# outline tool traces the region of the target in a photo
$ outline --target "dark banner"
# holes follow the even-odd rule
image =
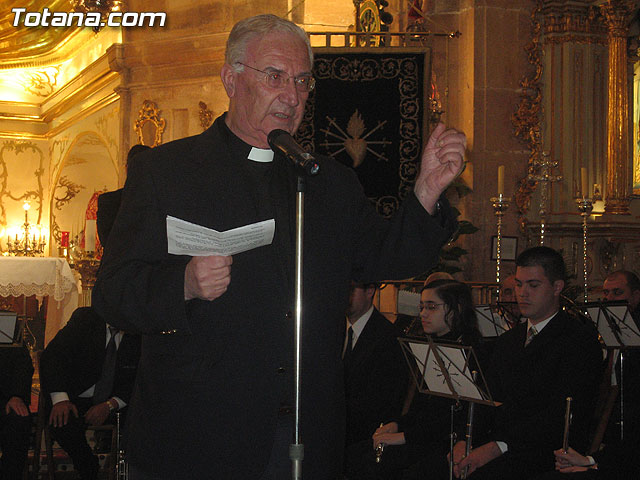
[[[429,97],[430,81],[430,50],[422,48],[404,49],[315,49],[314,75],[318,82],[307,103],[305,116],[296,138],[307,149],[332,157],[355,170],[367,194],[381,215],[390,216],[398,207],[405,196],[412,189],[419,161],[428,112],[425,109]]]

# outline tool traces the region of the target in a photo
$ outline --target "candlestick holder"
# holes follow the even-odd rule
[[[490,199],[497,221],[497,231],[496,254],[496,281],[498,285],[496,292],[497,298],[499,298],[500,288],[500,278],[501,256],[501,240],[502,218],[510,205],[511,197],[505,197],[502,193],[497,196]]]
[[[587,220],[593,209],[593,204],[592,199],[585,197],[576,199],[576,203],[582,217],[583,243],[583,288],[584,302],[588,302],[587,265]]]
[[[95,257],[94,252],[89,252],[83,251],[81,258],[75,260],[74,267],[80,274],[82,283],[82,302],[83,306],[91,306],[91,293],[96,281],[97,273],[101,261]]]

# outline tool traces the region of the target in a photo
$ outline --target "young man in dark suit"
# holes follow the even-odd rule
[[[352,284],[349,306],[347,310],[347,333],[345,341],[343,357],[345,373],[345,391],[347,407],[346,442],[347,446],[346,457],[348,468],[350,457],[355,455],[358,459],[363,453],[371,450],[371,436],[380,425],[400,416],[408,384],[409,372],[400,345],[397,340],[400,333],[395,326],[373,306],[373,299],[377,288],[377,284]]]
[[[52,436],[70,456],[82,479],[95,479],[98,471],[98,461],[86,441],[85,434],[86,425],[100,425],[114,421],[116,411],[125,409],[129,401],[133,387],[140,353],[140,337],[122,332],[109,326],[90,307],[83,307],[76,310],[65,327],[59,331],[43,351],[40,362],[40,376],[42,388],[48,397],[50,414],[49,419]]]
[[[516,297],[521,313],[527,320],[498,337],[486,375],[493,398],[503,404],[491,411],[493,417],[486,428],[476,434],[480,441],[465,459],[465,441],[457,442],[454,452],[454,472],[458,478],[466,468],[472,479],[527,479],[554,468],[554,451],[562,445],[566,398],[571,397],[573,419],[570,434],[571,442],[575,445],[586,446],[592,406],[602,374],[603,360],[602,351],[595,332],[560,309],[560,295],[565,285],[565,265],[560,253],[548,247],[534,247],[521,253],[516,260]]]
[[[0,351],[0,451],[2,455],[0,459],[0,479],[17,479],[21,478],[27,456],[31,426],[31,419],[29,408],[31,393],[32,375],[34,371],[31,358],[26,346],[1,346]]]

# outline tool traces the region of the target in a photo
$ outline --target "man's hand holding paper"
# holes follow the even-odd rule
[[[167,231],[168,253],[179,255],[189,255],[193,257],[189,262],[185,270],[184,285],[184,296],[186,301],[195,298],[211,301],[221,296],[227,289],[231,279],[232,255],[272,243],[276,222],[272,219],[221,232],[188,222],[171,216],[167,216]]]
[[[226,291],[231,279],[231,265],[233,260],[231,256],[221,256],[214,255],[210,256],[201,256],[193,257],[187,265],[185,270],[184,291],[186,301],[195,298],[211,301],[219,297]]]

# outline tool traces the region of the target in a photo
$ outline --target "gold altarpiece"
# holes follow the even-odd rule
[[[594,208],[589,218],[588,259],[588,277],[590,285],[598,286],[609,272],[622,268],[640,271],[640,224],[632,211],[639,208],[631,202],[631,178],[633,158],[637,158],[638,138],[636,133],[634,145],[637,154],[630,150],[634,118],[637,133],[638,113],[629,112],[631,104],[633,61],[626,48],[632,11],[631,1],[608,0],[595,7],[591,2],[574,2],[571,9],[549,2],[539,2],[531,17],[533,38],[528,55],[536,72],[523,80],[523,101],[514,118],[516,133],[531,149],[527,176],[521,180],[515,199],[520,224],[528,245],[544,244],[563,251],[571,274],[582,277],[582,219],[575,201],[585,196],[593,200]],[[637,164],[633,175],[640,176]]]

